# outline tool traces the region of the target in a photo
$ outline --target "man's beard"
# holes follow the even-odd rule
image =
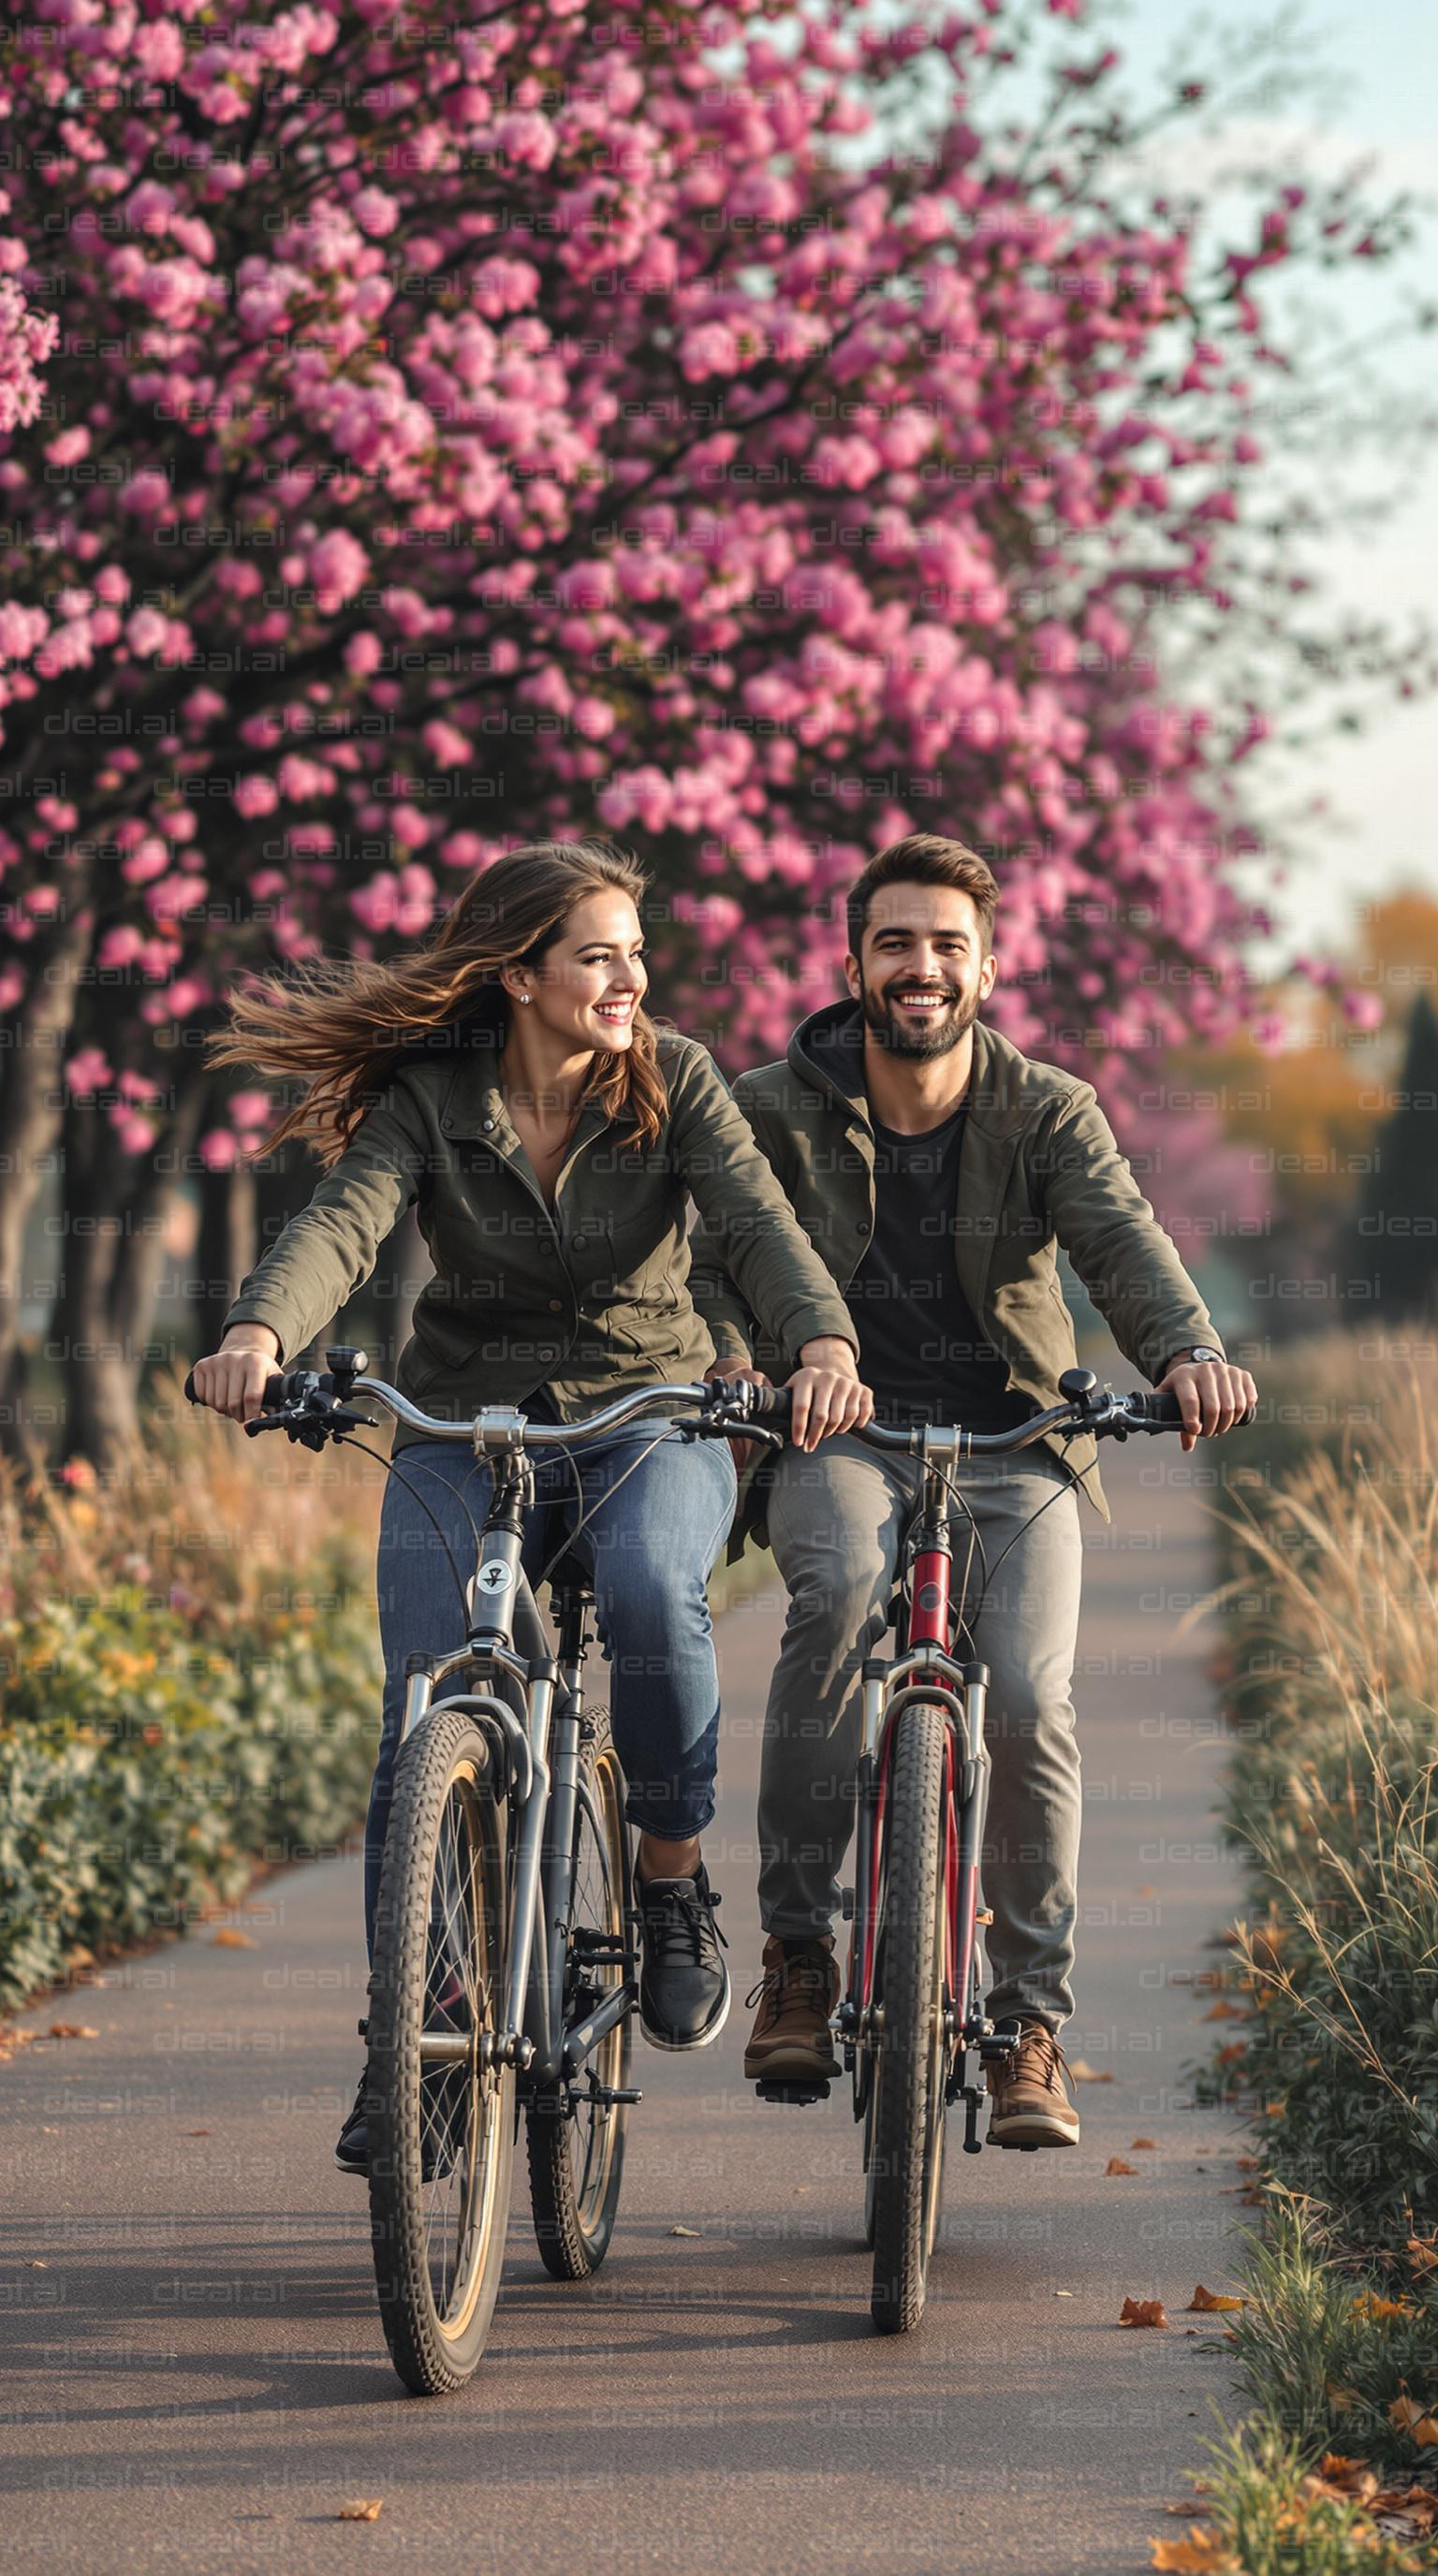
[[[865,1025],[885,1051],[904,1059],[933,1060],[951,1052],[975,1024],[979,996],[948,987],[952,1006],[937,1014],[932,1024],[910,1025],[901,1020],[889,1000],[861,980],[860,1005]]]

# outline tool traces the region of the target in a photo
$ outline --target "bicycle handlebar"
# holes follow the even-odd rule
[[[687,1437],[754,1437],[780,1447],[793,1410],[791,1389],[720,1380],[655,1385],[629,1392],[586,1419],[554,1425],[533,1420],[515,1407],[492,1407],[461,1419],[428,1416],[386,1382],[365,1376],[367,1353],[340,1346],[327,1351],[328,1374],[302,1369],[274,1373],[265,1383],[262,1413],[242,1425],[248,1436],[277,1428],[315,1450],[352,1428],[373,1427],[375,1418],[352,1410],[354,1397],[374,1397],[399,1421],[429,1437],[470,1442],[483,1449],[562,1447],[618,1427],[658,1403],[697,1409],[700,1418],[683,1426]],[[921,1456],[937,1439],[948,1438],[963,1456],[1004,1454],[1026,1448],[1054,1430],[1088,1431],[1095,1438],[1153,1434],[1183,1427],[1178,1398],[1161,1390],[1123,1395],[1099,1386],[1090,1371],[1074,1369],[1059,1380],[1064,1401],[1005,1433],[970,1433],[960,1426],[920,1425],[905,1430],[872,1423],[850,1434],[872,1448]],[[1233,1427],[1245,1427],[1256,1418],[1257,1406],[1248,1408]],[[193,1369],[185,1379],[185,1397],[196,1403]]]

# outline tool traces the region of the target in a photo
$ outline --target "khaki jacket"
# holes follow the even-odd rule
[[[983,1332],[1009,1364],[1008,1383],[1045,1408],[1059,1401],[1057,1381],[1076,1360],[1074,1330],[1056,1271],[1056,1248],[1063,1247],[1126,1358],[1155,1383],[1176,1351],[1200,1343],[1222,1348],[1203,1302],[1136,1182],[1088,1082],[1038,1061],[981,1023],[977,1025],[953,1249],[960,1283]],[[790,1041],[787,1059],[739,1076],[733,1094],[838,1291],[846,1292],[865,1258],[875,1217],[874,1136],[863,1082],[862,1021],[858,1005],[844,1001],[810,1015]],[[783,1362],[748,1311],[723,1220],[697,1235],[691,1290],[723,1359],[748,1356],[774,1376]],[[1092,1439],[1051,1439],[1107,1519]],[[736,1550],[762,1523],[762,1478],[758,1492],[747,1491],[736,1528]]]
[[[809,1244],[719,1071],[702,1044],[660,1031],[657,1054],[670,1109],[655,1145],[642,1150],[595,1105],[582,1111],[549,1209],[503,1105],[495,1030],[463,1022],[402,1061],[331,1171],[241,1285],[224,1325],[257,1320],[276,1331],[287,1367],[370,1274],[381,1242],[411,1201],[434,1264],[394,1376],[398,1390],[430,1413],[457,1419],[486,1405],[519,1404],[544,1386],[561,1420],[570,1420],[639,1385],[701,1378],[714,1364],[714,1344],[689,1295],[689,1199],[726,1243],[734,1286],[787,1366],[810,1338],[835,1335],[857,1349],[857,1335],[828,1268]],[[392,1455],[420,1435],[396,1424]]]

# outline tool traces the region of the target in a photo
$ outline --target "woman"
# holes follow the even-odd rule
[[[849,1316],[705,1049],[645,1016],[641,870],[607,842],[537,842],[476,875],[423,949],[398,961],[327,964],[238,1000],[216,1058],[310,1085],[269,1141],[308,1132],[329,1168],[318,1189],[245,1281],[227,1314],[219,1351],[195,1367],[199,1398],[236,1421],[256,1414],[269,1373],[296,1356],[372,1270],[379,1244],[411,1200],[435,1265],[395,1374],[400,1392],[447,1419],[509,1402],[564,1422],[593,1411],[625,1389],[712,1373],[714,1346],[688,1295],[688,1200],[725,1229],[727,1263],[755,1314],[796,1362],[793,1435],[805,1446],[869,1418]],[[639,1837],[635,1873],[642,1921],[641,2028],[661,2048],[704,2046],[722,2029],[730,1999],[699,1838],[712,1813],[720,1703],[705,1586],[733,1512],[736,1477],[728,1445],[658,1441],[642,1423],[576,1453],[586,1526],[576,1543],[593,1572],[598,1624],[612,1664],[612,1728]],[[366,1829],[365,1925],[371,1934],[410,1651],[462,1645],[465,1612],[433,1519],[459,1561],[488,1500],[489,1476],[461,1445],[428,1440],[397,1425],[381,1521],[376,1580],[386,1674],[381,1740]],[[557,1453],[536,1467],[536,1503],[573,1505],[576,1469]],[[336,2150],[344,2170],[366,2170],[363,2086]],[[536,1575],[553,1547],[555,1511],[532,1515],[524,1563]]]

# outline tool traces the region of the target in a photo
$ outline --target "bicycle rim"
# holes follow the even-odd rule
[[[576,2105],[567,2117],[541,2103],[530,2112],[527,2127],[531,2203],[540,2257],[555,2279],[587,2278],[605,2258],[617,2213],[626,2134],[627,2105],[595,2101],[588,2086],[591,2071],[597,2089],[609,2092],[627,2085],[631,2050],[631,2020],[627,2014],[603,2039],[581,2070]],[[570,2027],[587,2019],[624,1980],[620,1961],[593,1954],[624,1948],[630,1856],[622,1774],[606,1732],[588,1748],[579,1785],[569,1909],[569,1940],[565,1982],[565,2023]]]
[[[908,2332],[919,2322],[925,2304],[928,2261],[937,2232],[941,2198],[948,2039],[944,2005],[944,1884],[942,1826],[947,1726],[940,1706],[917,1704],[905,1711],[898,1724],[890,1777],[878,1989],[883,2021],[875,2061],[866,2202],[871,2217],[874,2260],[871,2311],[877,2329],[886,2333]]]
[[[486,2047],[501,2019],[504,1945],[504,1848],[486,1741],[463,1711],[425,1720],[400,1754],[380,1891],[370,2016],[370,2203],[377,2285],[387,2341],[399,2377],[416,2393],[437,2394],[464,2384],[483,2354],[502,2267],[514,2136],[513,2073],[490,2064]]]

